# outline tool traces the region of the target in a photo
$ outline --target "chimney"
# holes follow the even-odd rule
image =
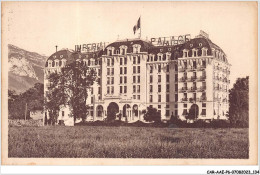
[[[56,53],[57,51],[58,46],[56,44],[55,48],[56,46]]]

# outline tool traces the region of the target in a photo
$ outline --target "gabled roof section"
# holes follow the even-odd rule
[[[141,50],[139,51],[143,52],[147,52],[149,47],[153,46],[150,42],[139,39],[130,40],[126,39],[128,40],[123,40],[114,42],[108,45],[105,49],[106,51],[108,47],[114,47],[116,51],[117,50],[121,49],[119,47],[123,45],[127,46],[127,53],[132,53],[133,51],[133,45],[137,44],[141,45]]]

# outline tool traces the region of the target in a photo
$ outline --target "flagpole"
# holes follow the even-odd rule
[[[141,14],[140,17],[140,35],[139,39],[141,39]]]

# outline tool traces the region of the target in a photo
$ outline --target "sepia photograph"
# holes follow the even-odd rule
[[[2,164],[7,165],[256,165],[258,161],[258,100],[258,26],[258,2],[245,2],[137,2],[2,2],[2,57],[1,61],[2,71]]]

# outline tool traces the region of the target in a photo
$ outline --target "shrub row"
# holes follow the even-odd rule
[[[239,127],[233,125],[227,120],[213,120],[209,123],[204,122],[206,121],[200,120],[196,121],[193,123],[188,123],[185,121],[177,120],[173,121],[169,121],[165,123],[161,122],[149,123],[145,123],[141,121],[139,121],[132,123],[127,123],[120,121],[114,120],[116,121],[105,122],[105,121],[86,122],[76,123],[75,125],[83,126],[81,125],[88,126],[125,126],[144,127],[158,127],[181,128],[230,128]]]
[[[8,122],[9,126],[12,126],[10,127],[15,126],[43,126],[43,121],[41,120],[31,120],[33,119],[29,120],[25,120],[19,119],[13,120],[9,119]]]

